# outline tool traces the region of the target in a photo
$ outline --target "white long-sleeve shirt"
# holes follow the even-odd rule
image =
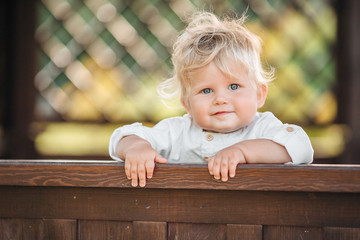
[[[201,164],[206,163],[205,158],[213,156],[219,151],[225,148],[245,140],[256,139],[266,139],[271,140],[285,147],[292,160],[292,164],[305,164],[313,162],[313,149],[309,138],[303,129],[297,125],[284,124],[269,111],[264,113],[257,113],[254,119],[249,125],[231,133],[220,133],[206,132],[195,123],[187,113],[181,117],[175,117],[162,120],[158,124],[153,127],[147,127],[139,123],[124,126],[115,130],[111,137],[109,145],[109,152],[111,157],[115,160],[122,161],[115,154],[115,150],[118,142],[125,136],[132,135],[136,135],[148,141],[154,149],[171,163]]]

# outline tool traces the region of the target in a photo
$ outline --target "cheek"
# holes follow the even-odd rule
[[[197,98],[193,98],[190,105],[190,111],[192,116],[193,114],[193,117],[198,117],[202,115],[206,114],[208,107],[207,101],[202,100],[204,99]]]
[[[235,105],[236,105],[235,108],[240,111],[249,112],[257,111],[257,99],[253,96],[244,96],[242,97],[237,99]]]

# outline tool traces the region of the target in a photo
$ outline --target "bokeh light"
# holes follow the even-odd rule
[[[170,75],[172,68],[170,56],[173,42],[185,25],[184,20],[193,12],[200,9],[212,10],[217,14],[241,15],[246,10],[248,17],[247,27],[263,39],[263,62],[276,68],[276,80],[271,84],[267,101],[261,111],[271,111],[283,121],[299,124],[305,127],[312,139],[316,157],[320,158],[336,156],[343,150],[346,128],[332,124],[337,114],[337,102],[332,90],[335,79],[335,66],[333,49],[336,33],[336,17],[331,1],[254,1],[229,0],[225,1],[175,0],[139,0],[135,1],[115,0],[44,0],[38,3],[38,24],[35,35],[36,40],[39,44],[38,57],[38,70],[34,82],[38,94],[35,111],[36,119],[33,126],[38,132],[35,142],[39,154],[55,156],[94,155],[106,156],[108,139],[114,128],[120,125],[133,122],[145,122],[151,125],[166,117],[184,114],[184,111],[176,101],[168,109],[156,93],[156,85]]]

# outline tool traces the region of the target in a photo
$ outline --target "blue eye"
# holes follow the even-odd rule
[[[209,88],[206,88],[201,91],[201,92],[205,94],[208,94],[212,92],[213,91]]]
[[[237,84],[232,84],[229,86],[229,90],[235,90],[239,88],[240,86]]]

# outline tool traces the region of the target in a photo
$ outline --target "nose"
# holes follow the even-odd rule
[[[227,104],[228,102],[227,94],[223,92],[218,92],[220,93],[215,94],[215,97],[213,102],[216,106],[217,105]]]

